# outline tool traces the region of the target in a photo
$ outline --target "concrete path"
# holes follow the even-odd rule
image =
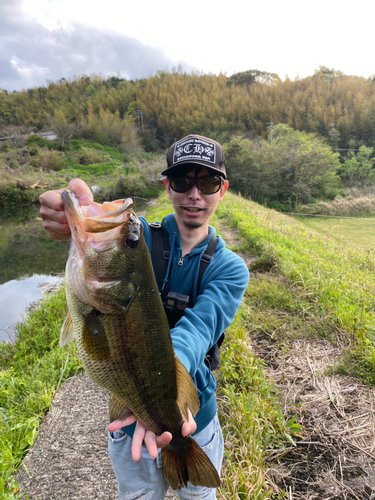
[[[20,465],[16,476],[22,494],[29,495],[29,500],[117,500],[117,485],[107,450],[107,434],[109,393],[95,384],[83,373],[67,380],[59,390],[54,400],[50,411],[41,425],[37,439],[24,461],[24,465]],[[171,491],[166,498],[171,500],[175,498]]]

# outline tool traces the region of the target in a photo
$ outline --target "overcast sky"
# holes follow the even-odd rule
[[[137,78],[150,76],[158,70],[171,70],[173,66],[181,65],[186,72],[197,71],[231,74],[251,68],[276,73],[283,79],[287,76],[293,79],[310,75],[321,65],[340,70],[347,74],[367,77],[375,74],[375,59],[373,55],[373,15],[375,9],[369,1],[344,2],[336,0],[316,0],[312,2],[297,0],[271,0],[262,2],[258,0],[232,0],[228,2],[217,0],[191,0],[187,3],[174,0],[145,0],[141,1],[107,0],[99,2],[84,0],[0,0],[0,88],[15,90],[45,85],[48,80],[56,81],[62,78],[71,78],[85,74],[120,75],[125,78]]]

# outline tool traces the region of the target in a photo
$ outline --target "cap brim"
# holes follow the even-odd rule
[[[226,172],[211,166],[209,166],[205,163],[197,161],[198,162],[193,162],[189,161],[189,162],[179,164],[168,168],[161,172],[161,175],[167,176],[174,175],[178,171],[185,167],[186,169],[190,166],[194,169],[194,165],[198,165],[206,167],[209,171],[216,172],[214,173],[219,174],[226,179]]]

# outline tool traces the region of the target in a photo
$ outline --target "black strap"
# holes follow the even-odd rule
[[[170,251],[169,250],[169,235],[165,225],[165,219],[163,219],[161,224],[157,223],[150,223],[149,225],[152,231],[152,251],[151,249],[153,267],[156,280],[163,301],[170,290],[168,281],[162,291],[163,281],[166,273]],[[200,265],[197,283],[197,295],[199,294],[202,278],[205,271],[210,262],[218,244],[218,238],[215,234],[211,239],[204,253],[201,257]],[[191,299],[193,295],[193,289],[190,292]]]
[[[156,223],[148,223],[151,229],[152,241],[152,247],[151,251],[153,267],[156,280],[159,291],[162,295],[163,302],[169,290],[169,283],[165,285],[163,292],[161,291],[168,264],[169,254],[169,235],[165,227],[165,219],[163,219],[162,224]]]
[[[197,294],[199,294],[201,283],[202,277],[207,267],[210,263],[218,242],[218,238],[215,234],[211,239],[207,247],[205,252],[201,257],[199,272],[197,284]]]

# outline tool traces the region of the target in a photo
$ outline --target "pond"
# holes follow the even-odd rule
[[[63,280],[63,274],[69,250],[69,243],[52,240],[43,228],[38,207],[16,207],[8,211],[0,210],[0,341],[11,341],[13,337],[14,327],[17,322],[21,321],[26,314],[29,306],[34,302],[40,299],[45,291]]]
[[[44,293],[63,281],[63,275],[69,251],[69,243],[53,240],[43,228],[42,221],[39,214],[39,207],[29,206],[25,207],[15,207],[6,211],[0,209],[0,341],[12,341],[14,337],[14,328],[16,323],[22,321],[32,303],[41,299]],[[143,213],[146,208],[146,200],[135,199],[137,214]]]

